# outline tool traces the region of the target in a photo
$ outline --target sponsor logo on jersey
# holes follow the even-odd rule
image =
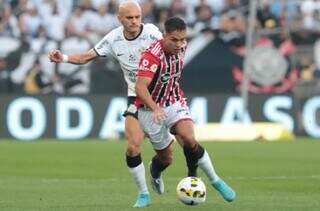
[[[166,73],[162,75],[161,74],[160,80],[162,83],[166,83],[171,79],[178,77],[181,75],[181,72],[177,72],[179,73],[176,73],[172,75],[169,74],[171,73]]]

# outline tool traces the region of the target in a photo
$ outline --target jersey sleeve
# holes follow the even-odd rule
[[[159,40],[163,38],[162,34],[157,26],[153,25],[154,31],[153,29],[153,34],[157,41],[158,40]]]
[[[138,71],[137,76],[153,78],[154,74],[158,71],[160,63],[158,59],[152,54],[148,52],[146,52],[142,54],[140,59]]]
[[[114,56],[114,54],[112,48],[112,35],[113,34],[109,33],[98,42],[94,47],[94,49],[98,55],[103,57],[110,56]]]

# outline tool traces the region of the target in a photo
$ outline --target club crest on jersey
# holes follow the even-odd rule
[[[143,59],[142,64],[144,66],[148,66],[149,65],[149,61],[145,59]]]
[[[131,54],[130,54],[129,58],[129,62],[132,63],[136,62],[137,58],[137,57]]]

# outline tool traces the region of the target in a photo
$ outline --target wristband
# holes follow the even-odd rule
[[[67,63],[69,59],[68,56],[69,55],[63,54],[62,57],[62,61],[63,63]]]

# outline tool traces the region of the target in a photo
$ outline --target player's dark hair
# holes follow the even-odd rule
[[[186,30],[186,24],[184,20],[178,17],[172,17],[168,19],[167,19],[164,24],[165,28],[165,32],[168,33],[175,31],[182,31]]]

